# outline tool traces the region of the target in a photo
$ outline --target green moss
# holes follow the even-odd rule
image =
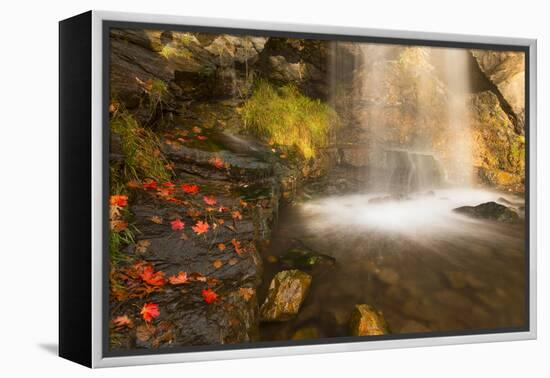
[[[145,179],[153,179],[157,181],[168,181],[171,177],[171,173],[167,168],[167,162],[160,149],[160,142],[157,137],[151,130],[141,127],[137,120],[130,114],[125,111],[120,111],[111,119],[110,124],[111,132],[120,137],[120,142],[125,161],[121,164],[115,165],[111,168],[111,193],[120,193],[124,191],[125,183],[131,180],[143,181]]]
[[[288,85],[278,88],[262,80],[257,82],[252,95],[245,103],[242,109],[242,115],[246,128],[253,131],[271,143],[297,149],[303,158],[308,159],[314,157],[318,148],[326,146],[329,140],[329,133],[331,126],[338,126],[339,122],[336,114],[332,108],[319,100],[315,100],[301,94],[295,86]]]
[[[163,46],[162,50],[158,53],[166,59],[175,58],[189,59],[192,58],[192,53],[188,50],[184,48],[178,48],[170,45],[170,44],[166,44],[168,45]]]

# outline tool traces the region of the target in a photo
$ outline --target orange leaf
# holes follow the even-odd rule
[[[226,245],[224,243],[220,243],[218,244],[218,248],[220,251],[224,251],[226,249]]]
[[[208,304],[210,304],[217,300],[218,296],[212,289],[204,289],[201,294],[202,294],[204,301]]]
[[[151,245],[151,241],[149,240],[141,240],[136,243],[135,250],[138,253],[144,253],[146,252],[148,247]]]
[[[156,215],[149,218],[152,222],[157,224],[161,224],[163,223],[163,219],[159,216],[156,216]]]
[[[197,194],[199,190],[199,186],[194,184],[183,184],[181,187],[184,192],[188,194]]]
[[[180,220],[181,219],[177,219],[172,221],[171,222],[171,227],[173,231],[181,230],[184,229],[185,223]]]
[[[243,287],[239,289],[239,294],[248,302],[255,293],[255,290],[256,289]]]
[[[213,262],[213,265],[216,270],[217,269],[221,268],[223,266],[223,262],[219,259],[218,259]]]
[[[121,328],[126,327],[131,328],[133,325],[133,323],[130,318],[126,315],[122,315],[117,317],[112,320],[113,324],[116,328]]]
[[[188,282],[188,280],[186,272],[180,272],[176,275],[173,275],[169,277],[169,280],[170,284],[175,285],[184,284]]]
[[[238,210],[231,212],[233,220],[234,219],[237,219],[242,220],[242,216],[240,212]]]
[[[147,180],[143,182],[143,189],[156,189],[157,187],[157,182],[153,180]]]
[[[240,241],[235,240],[237,239],[232,239],[231,242],[234,247],[236,252],[240,255],[243,252]]]
[[[192,228],[195,233],[199,235],[207,232],[209,228],[209,227],[208,223],[202,221],[198,221]]]
[[[164,272],[160,271],[155,272],[153,267],[149,265],[144,267],[140,275],[141,279],[148,284],[149,284],[153,286],[163,286],[165,283]]]
[[[111,230],[116,232],[120,232],[126,229],[128,225],[129,224],[125,221],[121,220],[111,220],[110,225],[111,223]]]
[[[154,303],[145,303],[142,308],[142,309],[140,313],[145,321],[149,322],[160,315],[160,312],[158,308],[158,305]]]
[[[215,167],[219,169],[223,168],[225,163],[224,162],[221,158],[217,157],[215,157],[209,160],[210,164],[211,164]]]
[[[214,206],[217,202],[216,198],[213,196],[204,196],[203,199],[206,204],[210,206]]]
[[[124,207],[127,205],[128,197],[125,195],[111,195],[110,200],[110,205],[115,206]]]

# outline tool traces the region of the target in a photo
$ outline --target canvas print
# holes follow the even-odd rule
[[[214,349],[230,345],[234,347],[284,345],[501,332],[525,329],[527,323],[526,188],[525,51],[518,49],[427,45],[403,42],[289,37],[256,33],[245,34],[184,30],[129,28],[111,28],[108,35],[108,77],[109,191],[105,206],[109,215],[106,328],[108,352],[122,354]]]

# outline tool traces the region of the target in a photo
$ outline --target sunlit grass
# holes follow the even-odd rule
[[[246,129],[252,130],[270,143],[297,149],[302,156],[307,159],[314,157],[318,148],[327,146],[329,140],[329,133],[331,126],[339,126],[338,117],[332,108],[319,100],[309,98],[301,94],[299,90],[293,85],[287,85],[277,88],[266,81],[261,80],[256,83],[252,96],[245,103],[242,109],[242,114]]]
[[[141,126],[138,122],[132,115],[125,111],[120,111],[110,120],[110,128],[113,133],[119,136],[124,160],[123,164],[116,166],[112,166],[110,171],[111,177],[111,193],[119,193],[124,192],[124,188],[126,183],[131,180],[142,181],[146,179],[152,179],[158,181],[169,181],[171,177],[171,173],[167,167],[167,162],[160,149],[160,142],[155,134],[150,130]]]

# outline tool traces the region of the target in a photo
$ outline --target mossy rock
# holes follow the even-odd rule
[[[299,270],[287,270],[279,272],[275,275],[270,284],[267,297],[260,309],[260,315],[261,321],[285,321],[294,318],[298,313],[301,306],[307,295],[312,279],[310,275]]]
[[[362,336],[383,335],[389,333],[387,325],[382,313],[376,310],[372,306],[365,304],[357,304],[352,313],[350,322],[351,332],[353,336]]]
[[[317,253],[308,249],[302,248],[291,248],[280,259],[286,267],[296,269],[311,270],[314,268],[330,267],[334,265],[336,261],[333,257]]]
[[[493,220],[501,222],[505,222],[510,223],[515,222],[519,219],[519,215],[511,209],[503,205],[499,204],[495,202],[488,202],[475,206],[465,206],[454,209],[455,212],[469,216],[473,218]]]

